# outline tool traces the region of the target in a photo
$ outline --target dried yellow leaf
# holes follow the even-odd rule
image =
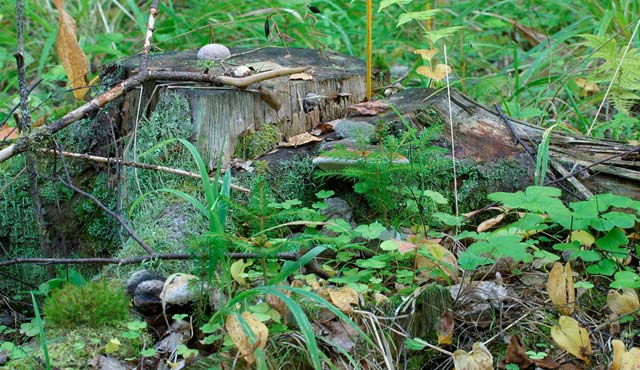
[[[628,288],[624,289],[622,295],[617,291],[613,290],[608,293],[607,300],[607,305],[611,311],[615,314],[620,316],[632,313],[640,309],[640,302],[637,294],[633,288]]]
[[[416,242],[420,250],[416,255],[415,264],[418,268],[420,277],[429,280],[443,281],[456,284],[459,279],[459,274],[457,260],[453,253],[436,242],[430,241]],[[442,275],[446,275],[446,278]]]
[[[435,55],[436,53],[437,55],[438,49],[436,48],[427,50],[423,49],[415,50],[414,53],[417,54],[421,55],[422,59],[425,60],[431,61]]]
[[[88,63],[85,55],[78,43],[76,33],[77,28],[75,20],[64,10],[64,0],[52,0],[59,13],[59,24],[57,40],[57,47],[58,55],[64,68],[72,88],[74,95],[77,100],[82,100],[88,91],[88,88],[81,88],[87,86],[85,78],[88,72]]]
[[[417,73],[432,79],[436,81],[440,81],[446,77],[451,71],[451,67],[443,64],[438,64],[433,68],[426,66],[422,66],[418,67],[416,71]]]
[[[583,246],[590,246],[595,242],[595,238],[588,232],[584,230],[576,230],[571,233],[570,240],[572,241],[570,242],[577,241]]]
[[[472,353],[468,353],[463,350],[456,350],[452,356],[456,370],[493,370],[493,357],[484,344],[477,342],[473,344],[473,349]]]
[[[634,347],[627,351],[623,342],[616,339],[611,342],[613,349],[613,360],[610,366],[609,370],[640,370],[640,348]]]
[[[586,329],[582,328],[576,320],[568,316],[561,316],[559,320],[559,325],[551,327],[551,335],[555,342],[563,349],[574,356],[584,361],[588,364],[590,363],[589,357],[592,352],[589,335]]]
[[[575,291],[571,268],[568,262],[565,267],[560,263],[555,262],[549,274],[547,285],[547,291],[552,302],[561,314],[570,315],[575,311]]]
[[[234,344],[248,364],[251,365],[255,361],[255,357],[254,353],[257,348],[263,349],[267,342],[269,332],[267,326],[254,317],[251,313],[245,311],[240,315],[246,322],[256,339],[253,343],[249,339],[238,319],[237,319],[235,315],[228,315],[226,320],[225,327],[231,338]]]
[[[352,305],[358,304],[358,293],[351,288],[347,287],[342,287],[340,288],[328,289],[328,293],[332,303],[342,311],[348,313],[353,311]]]

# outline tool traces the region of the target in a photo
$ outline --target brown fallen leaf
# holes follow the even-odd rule
[[[86,78],[88,71],[88,64],[86,56],[80,47],[78,43],[76,34],[77,28],[75,20],[64,10],[64,0],[52,0],[59,13],[59,23],[57,41],[57,47],[58,55],[72,87],[74,95],[77,100],[83,100],[89,88],[81,88],[86,86]]]
[[[507,364],[514,364],[518,365],[519,369],[525,369],[529,367],[533,362],[526,353],[526,351],[521,339],[518,335],[512,335],[508,346],[507,347],[504,362]]]
[[[419,271],[419,276],[425,279],[451,283],[456,284],[459,279],[459,274],[457,260],[453,253],[436,242],[427,240],[425,241],[417,241],[415,242],[419,249],[415,259],[415,264]]]
[[[477,232],[482,232],[492,228],[494,226],[498,224],[504,219],[506,215],[505,213],[501,213],[494,217],[484,221],[480,224],[477,227]]]
[[[607,298],[607,305],[612,312],[617,315],[621,316],[633,313],[639,309],[640,309],[640,304],[638,296],[634,289],[630,288],[625,288],[627,289],[623,289],[623,293],[621,294],[617,291],[613,290],[609,291]]]
[[[533,29],[529,27],[524,26],[518,22],[514,21],[510,21],[532,46],[536,46],[541,43],[547,41],[547,36],[544,34]]]
[[[231,338],[234,344],[241,354],[246,362],[250,365],[255,361],[255,357],[254,353],[257,348],[263,349],[267,342],[269,332],[267,327],[250,313],[245,311],[240,316],[245,320],[256,339],[255,343],[252,344],[235,315],[231,314],[227,316],[225,327]]]
[[[565,267],[560,263],[556,262],[549,273],[547,285],[547,291],[553,304],[562,314],[569,315],[575,311],[575,291],[570,263],[567,263]]]
[[[0,127],[0,141],[14,139],[18,137],[19,135],[19,131],[17,127],[11,127],[7,124],[4,124],[4,125]]]
[[[324,140],[308,133],[304,133],[302,134],[296,135],[290,138],[287,142],[283,142],[279,143],[279,147],[296,147],[304,145],[313,142],[318,142]]]
[[[334,131],[334,125],[329,122],[330,123],[320,123],[313,127],[313,129],[309,132],[313,135],[317,136],[325,134]]]
[[[342,311],[348,313],[353,312],[352,305],[358,304],[358,293],[351,288],[347,287],[343,287],[339,288],[332,288],[327,290],[332,303]]]
[[[584,361],[588,366],[590,363],[590,356],[592,352],[590,340],[587,330],[579,326],[579,324],[576,320],[569,316],[561,316],[559,319],[559,325],[554,325],[551,330],[551,335],[555,342],[563,349],[574,356]]]
[[[372,101],[360,103],[349,106],[349,109],[353,110],[357,112],[362,115],[367,115],[372,116],[377,115],[383,113],[389,109],[388,105],[382,101]]]
[[[452,339],[454,331],[455,324],[453,314],[447,310],[440,316],[436,324],[436,332],[439,346],[447,346],[452,345]]]
[[[592,82],[588,82],[585,78],[579,77],[575,78],[576,83],[580,89],[579,93],[581,97],[585,97],[594,95],[600,92],[601,91],[597,83]]]

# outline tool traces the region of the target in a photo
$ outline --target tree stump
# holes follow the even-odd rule
[[[258,48],[253,50],[231,49],[232,56],[218,63],[213,64],[197,60],[196,51],[174,52],[150,55],[148,68],[175,71],[199,72],[220,75],[230,75],[235,67],[244,65],[257,72],[284,67],[295,67],[310,66],[308,75],[295,77],[288,76],[271,79],[245,89],[230,87],[215,87],[200,83],[165,81],[154,81],[127,93],[122,104],[121,126],[124,134],[131,132],[141,114],[150,115],[153,111],[158,98],[158,92],[185,95],[191,104],[195,143],[205,159],[214,164],[222,156],[223,163],[228,163],[241,135],[269,124],[277,125],[282,139],[305,132],[318,123],[335,119],[341,116],[349,105],[362,101],[365,96],[365,63],[359,59],[330,52],[304,49]],[[123,60],[121,64],[124,69],[124,78],[129,77],[140,68],[140,55]],[[317,105],[305,105],[305,98],[313,97]]]
[[[429,89],[408,89],[388,98],[388,104],[395,106],[402,115],[418,128],[428,127],[434,124],[444,124],[445,131],[441,138],[441,145],[451,150],[451,133],[449,121],[449,106],[451,111],[456,160],[469,159],[481,166],[506,160],[518,162],[530,175],[527,183],[533,183],[533,172],[538,145],[546,129],[506,117],[514,129],[515,133],[532,151],[533,157],[526,153],[500,115],[456,91],[451,92],[451,104],[449,104],[446,91],[437,92]],[[640,148],[615,141],[591,138],[557,131],[551,133],[549,152],[549,166],[557,178],[563,177],[574,171],[596,164],[575,177],[568,177],[566,186],[586,198],[594,193],[609,192],[640,200]],[[396,112],[389,112],[383,115],[372,117],[349,117],[370,122],[383,121],[390,125],[402,126]],[[599,164],[595,163],[616,155],[621,155]],[[496,184],[496,189],[502,188],[501,184]],[[514,179],[502,179],[506,182]]]

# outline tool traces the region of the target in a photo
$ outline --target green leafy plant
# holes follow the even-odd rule
[[[516,221],[501,227],[492,232],[473,233],[464,232],[457,236],[462,239],[468,237],[475,240],[460,256],[458,262],[463,269],[473,270],[482,265],[495,263],[498,258],[510,258],[515,262],[530,261],[534,258],[559,259],[554,253],[560,252],[570,256],[572,260],[579,259],[586,264],[588,273],[615,277],[610,287],[615,288],[640,287],[640,276],[633,270],[625,266],[624,262],[632,252],[625,231],[632,228],[637,224],[640,211],[640,202],[622,196],[610,194],[601,194],[584,201],[572,202],[567,206],[559,199],[561,192],[556,188],[537,186],[530,186],[526,190],[513,193],[490,193],[489,198],[502,204],[509,213],[526,211],[518,216]],[[550,243],[538,234],[552,232],[555,242]]]
[[[69,284],[51,293],[46,299],[43,306],[43,311],[48,327],[54,327],[67,328],[79,325],[92,326],[96,327],[126,320],[129,316],[128,306],[129,301],[120,285],[115,284],[104,281],[93,281],[81,286]]]
[[[210,180],[207,168],[203,160],[196,147],[187,140],[178,138],[164,141],[153,147],[152,150],[156,149],[175,141],[179,142],[189,151],[197,166],[198,172],[201,178],[201,184],[205,199],[205,204],[186,192],[177,189],[167,188],[162,188],[145,193],[136,199],[131,206],[129,212],[130,216],[143,199],[157,192],[164,192],[172,194],[188,202],[204,216],[209,222],[209,231],[212,233],[223,233],[227,217],[227,204],[225,198],[229,198],[231,178],[231,172],[227,171],[219,184],[221,166],[219,166],[214,179]]]

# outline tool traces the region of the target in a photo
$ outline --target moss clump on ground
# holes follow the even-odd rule
[[[108,355],[122,359],[138,357],[141,349],[143,342],[150,343],[151,339],[148,335],[141,332],[139,338],[129,339],[122,335],[128,331],[127,323],[119,323],[114,325],[95,327],[78,326],[70,329],[46,329],[47,348],[52,366],[61,369],[90,369],[89,361],[105,353],[105,346],[112,340],[118,340],[121,344],[118,351]],[[34,344],[35,350],[29,353],[28,357],[11,361],[0,367],[3,370],[28,370],[44,368],[43,362],[44,357],[42,351],[41,344]]]
[[[69,284],[58,290],[52,292],[45,301],[43,308],[47,328],[70,328],[80,325],[95,327],[129,320],[129,300],[125,295],[123,287],[118,284],[109,283],[105,281],[94,281],[80,286]]]
[[[280,140],[281,134],[276,126],[267,124],[262,126],[257,130],[248,132],[240,136],[234,151],[234,157],[237,157],[245,159],[253,159],[262,155],[275,148]]]

